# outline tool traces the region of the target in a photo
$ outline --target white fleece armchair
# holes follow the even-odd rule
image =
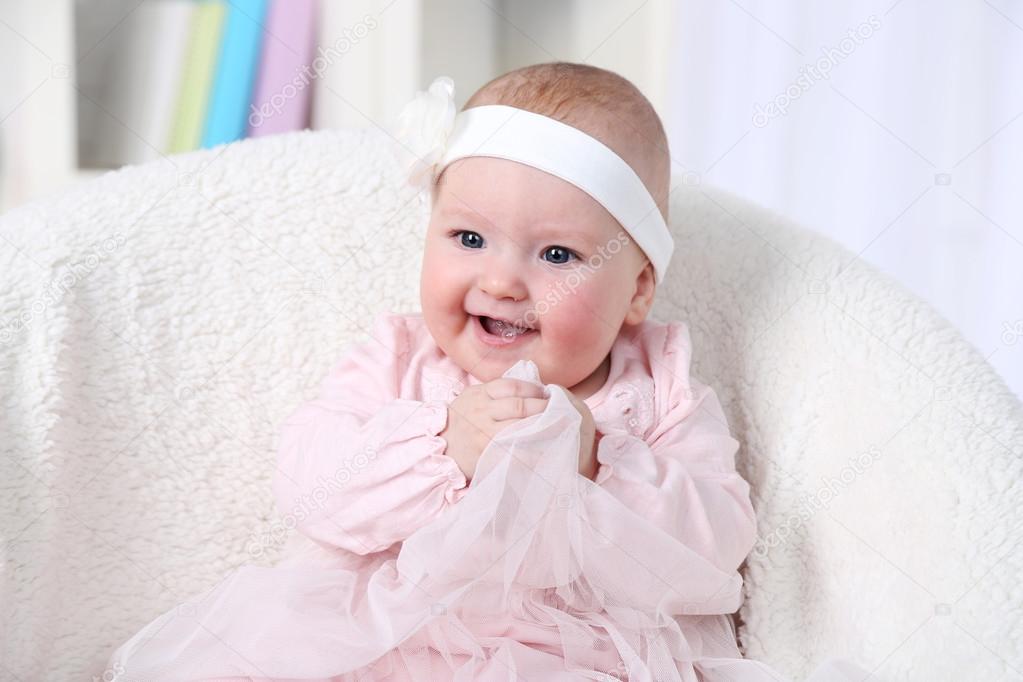
[[[401,183],[379,133],[308,131],[232,144],[124,169],[0,217],[0,496],[3,570],[0,678],[18,680],[111,679],[103,667],[113,649],[152,618],[214,584],[241,563],[273,563],[284,543],[270,488],[278,424],[298,403],[312,397],[319,382],[350,341],[361,340],[378,310],[417,311],[419,265],[428,207]],[[741,447],[738,467],[751,484],[762,539],[744,567],[748,597],[740,612],[740,642],[746,653],[798,679],[827,656],[855,659],[883,680],[1006,680],[1023,678],[1023,409],[982,357],[930,308],[837,245],[737,197],[677,179],[670,211],[677,253],[652,316],[687,320],[693,336],[696,376],[715,387]]]

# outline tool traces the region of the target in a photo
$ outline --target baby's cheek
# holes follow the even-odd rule
[[[446,287],[445,279],[443,275],[443,271],[434,267],[423,267],[422,282],[421,281],[423,298],[431,302],[435,302],[438,297],[443,294]]]
[[[441,256],[428,254],[424,259],[421,286],[421,294],[424,307],[428,306],[446,314],[453,314],[452,307],[461,310],[461,301],[457,291],[458,285],[457,279],[453,276],[454,270],[446,264]]]
[[[600,341],[606,336],[613,336],[616,330],[612,328],[617,322],[604,309],[600,292],[589,289],[580,288],[567,296],[558,304],[552,307],[547,316],[547,322],[541,321],[541,325],[557,331],[557,340],[560,350],[585,356],[587,352],[600,353]]]

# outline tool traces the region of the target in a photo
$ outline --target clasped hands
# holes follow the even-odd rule
[[[449,405],[447,425],[439,435],[448,443],[444,453],[453,458],[468,481],[472,478],[479,458],[486,447],[498,432],[519,420],[541,413],[546,409],[549,399],[544,397],[542,385],[512,378],[500,378],[487,382],[469,386]],[[592,415],[587,405],[566,389],[566,394],[582,417],[580,429],[579,473],[592,481],[596,476],[598,465],[596,454],[597,446],[596,431]]]

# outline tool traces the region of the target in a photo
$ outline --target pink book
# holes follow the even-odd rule
[[[249,138],[308,128],[310,102],[315,74],[312,69],[312,61],[315,44],[315,21],[317,0],[272,0],[267,14],[261,59],[252,101],[249,108],[247,131]]]

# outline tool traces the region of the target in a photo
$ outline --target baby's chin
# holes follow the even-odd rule
[[[514,359],[514,361],[496,362],[483,362],[475,363],[472,367],[468,368],[463,367],[462,369],[471,375],[479,382],[484,383],[496,380],[502,378],[507,371],[519,361]]]
[[[535,359],[527,357],[513,359],[499,360],[493,358],[483,359],[473,363],[469,367],[465,367],[462,363],[458,363],[463,370],[481,383],[485,383],[499,379],[504,377],[505,373],[521,360],[529,360],[536,364],[540,378],[542,383],[547,383],[543,381],[545,373]]]

